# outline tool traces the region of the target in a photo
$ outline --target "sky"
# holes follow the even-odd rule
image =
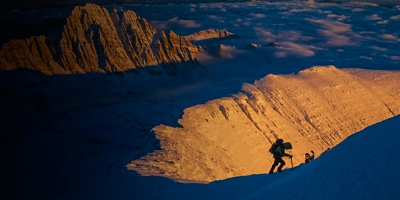
[[[398,31],[400,24],[400,7],[385,7],[367,4],[325,4],[301,2],[247,2],[242,3],[164,4],[153,5],[121,4],[116,6],[134,11],[140,16],[147,19],[157,30],[172,30],[180,35],[187,35],[197,31],[212,28],[224,29],[235,34],[239,38],[222,40],[227,48],[219,59],[205,54],[198,57],[202,67],[172,77],[162,76],[143,80],[132,74],[65,77],[54,76],[38,83],[34,77],[20,77],[21,90],[16,92],[24,103],[34,98],[36,102],[43,102],[48,107],[40,109],[30,105],[20,109],[23,117],[16,122],[2,123],[3,127],[17,123],[24,132],[14,138],[15,145],[8,149],[7,165],[1,165],[3,180],[2,194],[9,194],[17,199],[24,197],[47,199],[188,199],[257,199],[267,197],[273,198],[282,193],[275,193],[284,189],[287,199],[378,199],[399,199],[399,158],[396,147],[399,141],[399,116],[355,135],[311,163],[273,175],[262,174],[236,178],[205,184],[183,184],[159,177],[141,177],[133,171],[126,170],[125,164],[157,149],[157,141],[150,130],[159,124],[176,125],[185,108],[226,96],[237,93],[245,82],[252,83],[270,73],[281,74],[291,74],[316,65],[334,65],[338,68],[360,68],[380,70],[400,70],[400,36]],[[1,15],[2,19],[16,19],[27,22],[36,22],[56,16],[62,17],[60,8],[47,10],[15,11]],[[383,138],[385,146],[369,152]],[[270,41],[279,44],[279,48],[265,47]],[[248,49],[250,43],[261,44],[260,48]],[[116,5],[106,5],[111,9]],[[206,43],[201,45],[214,46]]]
[[[67,6],[82,5],[86,3],[95,3],[104,5],[107,4],[112,4],[135,3],[153,4],[186,3],[195,3],[220,2],[249,2],[253,0],[4,0],[0,2],[0,15],[9,11],[22,10],[42,9],[61,8]],[[351,0],[357,2],[366,2],[374,4],[378,4],[382,6],[392,7],[400,4],[398,0]],[[350,0],[315,0],[318,2],[324,2],[346,3]],[[280,1],[282,2],[287,1],[294,1],[292,0],[260,0],[263,1],[275,2]],[[314,2],[314,0],[299,0],[304,1]]]

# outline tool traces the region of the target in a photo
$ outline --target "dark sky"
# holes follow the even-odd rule
[[[234,2],[249,1],[247,0],[4,0],[0,2],[0,11],[4,11],[12,9],[19,9],[23,10],[36,9],[53,7],[69,5],[74,5],[83,4],[88,2],[100,4],[124,3],[128,2],[137,3],[172,3],[170,2],[179,3],[189,3],[212,2]]]
[[[54,7],[68,5],[82,4],[86,2],[90,2],[102,4],[103,3],[121,3],[125,0],[4,0],[6,1],[1,1],[0,6],[2,11],[6,10],[15,9],[27,10],[32,9],[36,9]]]

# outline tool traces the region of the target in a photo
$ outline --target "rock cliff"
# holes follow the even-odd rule
[[[113,10],[110,14],[108,10],[97,5],[88,3],[84,6],[76,6],[66,20],[66,23],[59,37],[36,36],[25,39],[12,40],[2,45],[0,52],[0,70],[11,70],[20,68],[24,68],[39,71],[45,74],[57,74],[103,72],[118,72],[152,66],[164,66],[165,71],[170,71],[184,66],[188,63],[193,64],[197,63],[194,55],[201,49],[192,44],[184,37],[179,36],[172,32],[166,33],[162,32],[158,32],[144,19],[139,17],[132,11]]]
[[[269,75],[253,84],[244,84],[241,92],[233,96],[215,100],[185,109],[182,118],[178,121],[181,127],[173,127],[162,125],[153,128],[162,148],[127,165],[128,169],[135,170],[143,175],[152,175],[168,177],[183,182],[207,182],[224,179],[231,177],[263,173],[267,173],[273,161],[272,157],[268,151],[269,147],[279,137],[294,144],[290,153],[294,155],[293,162],[295,166],[304,162],[304,154],[314,149],[317,157],[327,149],[336,145],[352,134],[383,120],[400,114],[400,73],[395,71],[372,71],[357,69],[340,70],[332,66],[307,69],[295,75]],[[290,159],[285,166],[290,167]]]

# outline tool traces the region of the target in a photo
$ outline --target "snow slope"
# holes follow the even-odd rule
[[[86,185],[81,188],[72,188],[57,199],[316,199],[400,199],[400,155],[398,151],[398,145],[400,141],[400,115],[367,128],[351,136],[330,151],[324,153],[317,159],[306,165],[301,165],[297,168],[284,170],[283,172],[270,175],[264,174],[258,174],[219,181],[208,184],[181,184],[163,178],[151,177],[138,177],[137,175],[120,170],[117,176],[108,176],[104,179],[96,181],[94,185]]]

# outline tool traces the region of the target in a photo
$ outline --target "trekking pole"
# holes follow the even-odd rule
[[[293,164],[292,157],[290,157],[291,161],[291,164],[293,170]]]

